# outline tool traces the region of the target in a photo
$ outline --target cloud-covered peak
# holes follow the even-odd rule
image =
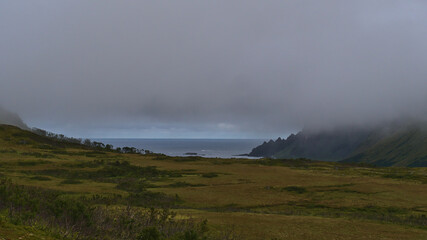
[[[19,127],[23,129],[28,129],[28,127],[17,114],[9,111],[0,106],[0,124],[4,124],[11,125]]]

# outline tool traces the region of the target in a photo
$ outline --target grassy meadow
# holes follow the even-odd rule
[[[304,159],[297,160],[249,159],[212,159],[197,157],[171,157],[154,154],[125,154],[68,143],[57,142],[10,126],[0,125],[0,213],[0,240],[7,239],[296,239],[406,239],[410,240],[427,239],[427,168],[383,168],[361,165],[312,161]],[[82,223],[93,224],[88,228]]]

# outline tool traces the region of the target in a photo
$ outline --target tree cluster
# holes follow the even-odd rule
[[[99,150],[103,150],[112,151],[123,153],[140,154],[153,154],[153,152],[149,150],[134,148],[136,147],[127,147],[129,146],[113,148],[115,147],[114,146],[110,144],[105,144],[101,142],[93,141],[89,139],[85,139],[79,138],[68,137],[62,134],[58,134],[41,129],[37,128],[32,128],[32,132],[36,134],[41,136],[46,137],[59,142],[76,144],[83,145],[87,147],[94,148]]]

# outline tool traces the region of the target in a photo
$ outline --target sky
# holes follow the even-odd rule
[[[54,0],[22,1],[0,0],[0,105],[19,114],[28,125],[76,137],[199,138],[272,138],[283,137],[304,128],[323,129],[339,126],[365,126],[398,119],[424,119],[427,112],[427,0],[360,0],[356,1],[330,0],[267,1],[249,0],[182,1],[78,0],[60,1]]]

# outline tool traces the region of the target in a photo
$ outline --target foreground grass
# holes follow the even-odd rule
[[[4,178],[11,179],[14,184],[37,187],[61,192],[64,198],[82,199],[85,203],[96,206],[115,206],[119,208],[130,206],[144,210],[151,207],[173,209],[176,220],[193,218],[199,221],[208,220],[208,231],[204,237],[223,239],[427,239],[427,168],[378,168],[366,166],[297,160],[210,159],[195,157],[176,158],[159,155],[123,154],[86,148],[76,145],[62,145],[33,137],[20,130],[8,128],[0,131],[0,175]],[[24,228],[28,223],[14,225],[3,212],[3,219],[0,225],[0,239],[14,239],[18,236],[28,236],[22,239],[52,239],[60,237],[45,229]]]

